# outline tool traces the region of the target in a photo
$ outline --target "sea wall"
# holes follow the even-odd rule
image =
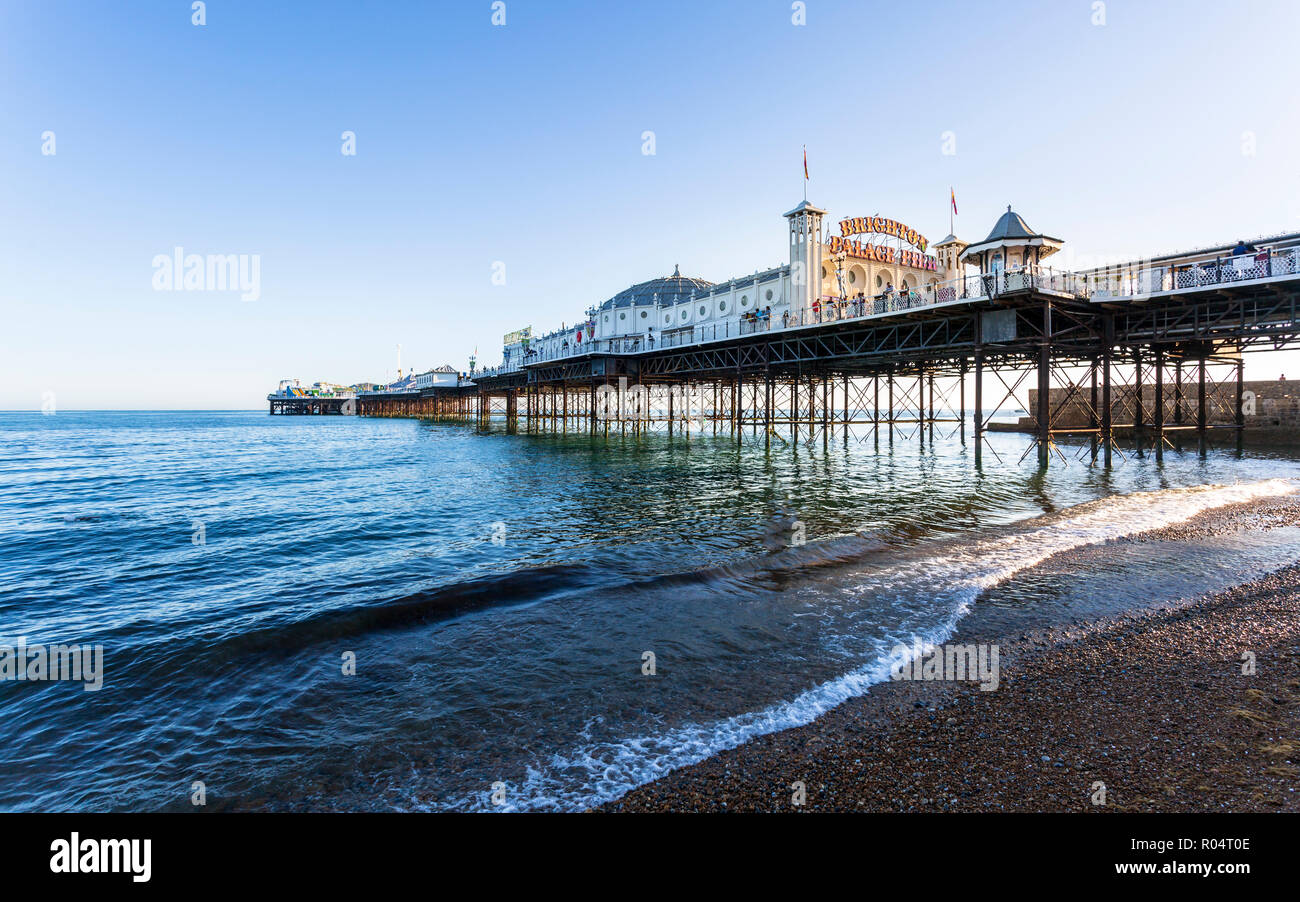
[[[1279,381],[1248,381],[1243,383],[1243,405],[1245,427],[1249,428],[1300,429],[1300,382]],[[1053,428],[1087,428],[1090,424],[1089,404],[1091,392],[1090,385],[1084,384],[1076,388],[1071,398],[1066,387],[1053,388],[1049,394],[1049,404],[1053,413]],[[1236,382],[1231,380],[1221,384],[1206,384],[1207,419],[1210,425],[1233,425],[1236,417]],[[1133,386],[1112,386],[1111,411],[1113,425],[1127,427],[1135,423],[1136,393]],[[1186,425],[1195,425],[1197,418],[1197,385],[1192,379],[1184,379],[1181,422]],[[1142,422],[1148,426],[1155,421],[1155,384],[1147,383],[1142,386]],[[1175,388],[1171,380],[1164,385],[1164,423],[1171,425],[1177,422]],[[1038,390],[1030,389],[1028,410],[1035,410],[1038,402]],[[1034,417],[1022,417],[1018,424],[1023,428],[1033,428]]]

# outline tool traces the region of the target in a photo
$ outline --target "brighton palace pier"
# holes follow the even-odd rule
[[[1287,234],[1080,271],[1059,271],[1050,265],[1064,241],[1037,231],[1009,207],[982,239],[969,243],[951,234],[934,244],[905,223],[878,216],[826,220],[826,212],[805,200],[784,215],[788,263],[721,283],[674,274],[642,282],[591,308],[577,325],[536,336],[527,328],[506,336],[500,366],[424,388],[408,383],[356,394],[355,412],[364,416],[412,416],[469,421],[484,429],[502,419],[507,431],[586,430],[726,434],[738,442],[791,443],[870,436],[934,441],[935,430],[971,443],[977,463],[984,454],[989,411],[1021,407],[1017,398],[1032,397],[1022,428],[1032,436],[1025,450],[1045,466],[1055,457],[1066,460],[1062,437],[1079,456],[1110,463],[1119,441],[1157,455],[1188,440],[1205,449],[1220,433],[1239,443],[1244,423],[1242,354],[1292,347],[1300,333],[1300,234]]]

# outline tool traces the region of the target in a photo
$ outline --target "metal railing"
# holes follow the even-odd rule
[[[904,312],[950,302],[976,300],[1035,289],[1066,294],[1078,294],[1081,286],[1074,274],[1036,267],[984,275],[970,275],[920,288],[885,292],[872,296],[850,297],[822,296],[811,307],[777,317],[770,313],[750,313],[741,318],[674,329],[657,336],[653,333],[609,339],[595,339],[543,350],[532,348],[523,358],[477,374],[482,377],[518,371],[521,367],[584,355],[629,353],[699,344],[776,330],[811,326]]]
[[[1141,260],[1103,267],[1075,274],[1087,287],[1086,295],[1098,300],[1147,296],[1158,293],[1192,290],[1208,286],[1247,282],[1286,276],[1300,275],[1300,244],[1249,249],[1242,253],[1202,253],[1161,259],[1157,261]]]
[[[1300,274],[1300,242],[1251,250],[1244,254],[1205,253],[1163,258],[1159,262],[1138,261],[1081,272],[1060,271],[1045,267],[1031,267],[964,276],[918,288],[856,297],[822,296],[809,308],[778,315],[747,314],[742,318],[678,328],[666,333],[591,340],[543,352],[535,350],[523,360],[482,372],[481,376],[518,371],[523,366],[581,355],[603,353],[619,354],[700,344],[741,336],[893,314],[950,303],[978,301],[1030,291],[1047,292],[1080,299],[1100,299],[1129,297]]]

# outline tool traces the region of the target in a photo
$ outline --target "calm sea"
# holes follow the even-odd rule
[[[1066,616],[1182,596],[1249,578],[1300,557],[1300,539],[1289,529],[1162,548],[1158,562],[1129,547],[1105,568],[1026,581],[1014,577],[1053,553],[1122,537],[1227,503],[1290,491],[1300,466],[1291,452],[1170,453],[1162,464],[1130,454],[1108,472],[1076,459],[1039,474],[1022,435],[994,435],[980,472],[949,427],[923,446],[917,436],[764,447],[712,435],[476,434],[472,427],[405,420],[269,416],[264,412],[0,412],[0,643],[103,645],[104,677],[99,692],[73,682],[0,681],[0,809],[190,810],[194,782],[205,784],[208,808],[323,810],[581,809],[753,736],[805,722],[884,677],[883,658],[897,642],[945,638],[972,604],[992,603]]]

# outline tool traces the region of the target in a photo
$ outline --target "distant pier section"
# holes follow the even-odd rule
[[[441,412],[445,405],[432,403],[429,398],[439,396],[448,390],[470,390],[475,385],[466,374],[459,373],[447,364],[424,372],[401,375],[399,362],[399,378],[390,384],[362,383],[347,385],[319,382],[304,388],[297,379],[282,380],[275,391],[267,396],[271,414],[308,415],[364,415],[365,400],[391,402],[406,415],[416,416]],[[414,403],[422,398],[424,403]]]
[[[356,415],[356,407],[357,387],[318,382],[310,387],[302,387],[297,379],[281,380],[276,391],[267,396],[271,414],[306,415]]]

